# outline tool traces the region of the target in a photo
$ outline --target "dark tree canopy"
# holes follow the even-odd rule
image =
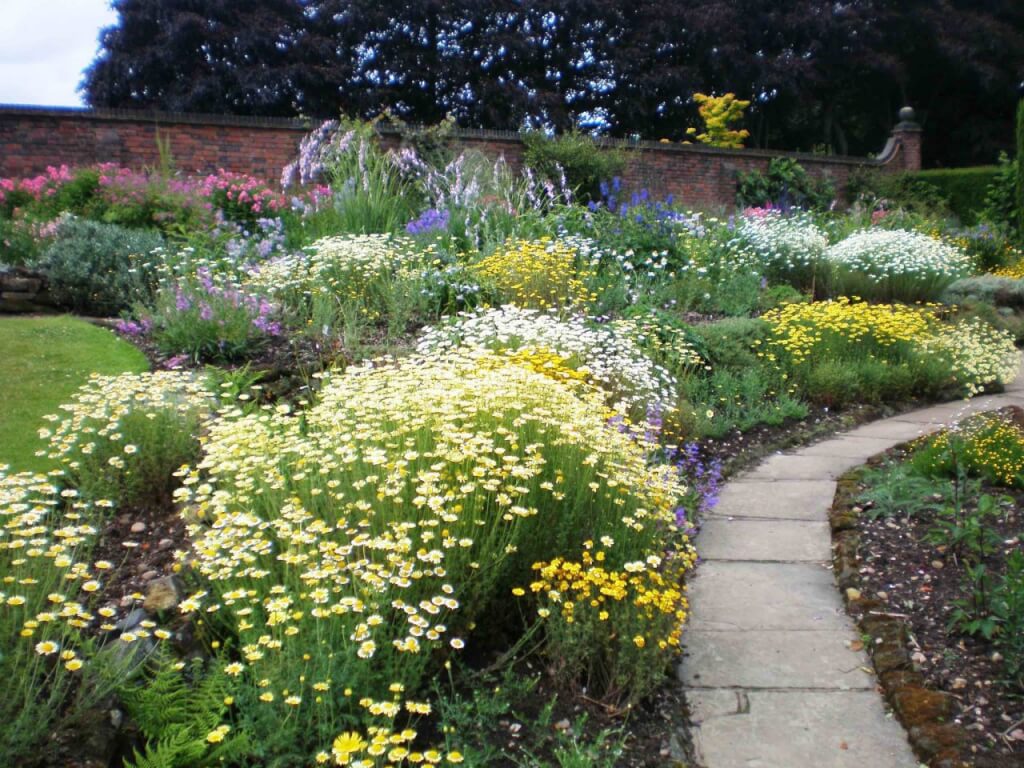
[[[411,123],[434,123],[451,113],[462,126],[515,129],[528,125],[590,129],[617,135],[680,139],[696,119],[691,93],[732,91],[753,101],[746,123],[757,146],[863,154],[880,148],[901,105],[913,104],[924,126],[926,161],[938,166],[993,161],[998,150],[1011,148],[1016,83],[1024,74],[1024,4],[1018,0],[793,0],[783,3],[755,0],[266,0],[113,0],[119,23],[102,31],[102,52],[86,73],[82,88],[91,106],[278,116],[373,116],[387,109]]]

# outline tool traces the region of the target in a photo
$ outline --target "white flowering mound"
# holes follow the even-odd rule
[[[948,285],[972,271],[971,259],[963,250],[921,233],[904,230],[864,230],[853,234],[827,249],[825,256],[835,269],[836,287],[840,294],[883,300],[900,300],[913,301],[937,298],[940,292]]]
[[[410,238],[385,234],[345,235],[322,238],[309,247],[305,253],[291,254],[262,263],[250,276],[248,284],[253,288],[265,291],[275,296],[306,295],[317,293],[331,293],[356,299],[374,280],[400,268],[416,257],[416,245]]]
[[[672,374],[649,358],[630,334],[618,333],[611,327],[594,326],[581,316],[562,319],[550,313],[508,305],[461,315],[445,325],[425,329],[418,339],[417,350],[423,354],[466,348],[492,350],[521,350],[525,353],[556,356],[560,364],[569,364],[627,407],[640,407],[661,412],[673,410],[676,397],[676,381]]]
[[[755,252],[765,274],[770,277],[786,280],[800,285],[809,284],[828,244],[825,234],[807,214],[785,215],[775,211],[743,217],[738,229],[739,240]]]
[[[953,375],[963,386],[967,396],[977,395],[993,384],[1005,385],[1015,378],[1020,364],[1020,357],[1010,332],[998,330],[979,318],[975,317],[962,321],[924,341],[923,345],[926,351],[939,354],[949,359]]]

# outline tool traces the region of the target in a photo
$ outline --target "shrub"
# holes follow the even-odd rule
[[[821,260],[828,243],[824,233],[818,228],[810,216],[806,214],[787,216],[778,211],[761,209],[744,216],[738,228],[738,236],[759,257],[762,272],[768,279],[783,281],[802,289],[813,288],[821,279]]]
[[[1007,268],[1019,261],[1024,256],[1007,235],[1005,228],[983,223],[970,228],[948,229],[943,232],[943,238],[965,252],[980,271],[993,271]]]
[[[986,191],[983,208],[980,214],[981,219],[994,225],[1005,229],[1011,233],[1016,232],[1020,238],[1024,234],[1018,225],[1016,196],[1018,172],[1018,164],[1007,156],[1005,152],[1000,152],[997,169]]]
[[[621,175],[627,163],[627,157],[624,150],[598,146],[592,137],[575,131],[552,138],[541,131],[527,131],[522,134],[524,164],[541,177],[557,185],[566,186],[574,192],[582,203],[598,199],[600,183]]]
[[[1024,278],[1004,277],[997,274],[989,274],[959,279],[947,287],[941,296],[944,303],[957,304],[970,300],[987,302],[998,307],[1008,307],[1016,309],[1024,309]]]
[[[40,435],[49,441],[47,457],[58,462],[70,484],[86,499],[115,499],[122,505],[154,503],[168,499],[174,482],[172,475],[184,464],[193,460],[198,452],[200,427],[210,415],[213,407],[212,397],[201,382],[191,375],[172,371],[114,376],[92,376],[67,405],[61,406],[66,416],[52,415],[45,417],[54,427],[40,430]]]
[[[608,573],[630,570],[639,579],[686,570],[694,559],[685,536],[675,528],[673,506],[684,490],[672,472],[647,467],[648,443],[611,415],[600,394],[551,370],[543,373],[495,354],[410,358],[398,364],[354,369],[326,381],[320,401],[300,419],[283,408],[213,423],[198,471],[187,476],[182,498],[204,512],[204,521],[191,526],[196,567],[206,581],[203,593],[183,604],[225,627],[236,640],[239,657],[225,668],[238,677],[237,716],[259,740],[262,760],[329,749],[342,727],[354,759],[374,733],[407,743],[417,735],[410,725],[431,706],[418,696],[446,655],[505,627],[525,631],[507,604],[511,594],[522,596],[527,625],[548,611],[530,589],[536,567],[600,545]],[[649,619],[641,605],[615,612],[616,625],[601,624],[604,647],[619,646],[618,660],[644,636],[646,652],[617,667],[620,685],[645,680],[665,656],[657,641],[675,630],[686,602],[678,591],[668,596],[673,610]]]
[[[987,192],[997,173],[997,166],[980,166],[971,168],[937,169],[921,171],[912,175],[913,180],[922,181],[936,188],[944,199],[948,200],[949,209],[966,225],[976,224],[984,207]]]
[[[694,93],[692,99],[698,106],[698,112],[704,124],[704,132],[699,134],[695,128],[688,129],[687,134],[695,137],[700,143],[717,147],[742,149],[744,141],[751,135],[746,129],[737,130],[729,125],[742,120],[745,109],[750,106],[750,101],[737,99],[733,93],[727,93],[719,97],[710,96],[702,93]]]
[[[846,298],[834,301],[787,305],[763,315],[770,331],[766,344],[755,343],[769,361],[776,361],[793,374],[800,390],[813,400],[838,405],[862,399],[873,401],[907,396],[912,393],[934,393],[950,382],[948,363],[923,353],[919,346],[921,340],[932,336],[939,324],[931,308],[852,303]]]
[[[163,239],[155,232],[129,230],[117,226],[71,218],[60,224],[55,241],[45,250],[42,261],[49,279],[51,294],[60,304],[81,313],[107,316],[116,314],[138,301],[145,301],[151,296],[155,283],[155,273],[146,267],[149,254],[163,245]]]
[[[895,211],[932,217],[946,218],[951,214],[948,198],[937,186],[920,178],[914,174],[892,174],[875,171],[858,171],[852,175],[847,187],[847,195],[850,199],[869,206],[870,210],[877,213],[884,212],[891,215]]]
[[[865,230],[854,234],[827,249],[825,257],[833,268],[833,294],[885,301],[901,300],[912,301],[936,299],[947,285],[970,273],[972,267],[969,257],[959,249],[923,234],[902,230]]]
[[[759,171],[742,172],[738,175],[737,204],[742,207],[759,206],[770,204],[787,208],[791,206],[809,210],[823,210],[830,207],[835,197],[835,188],[829,179],[815,181],[798,162],[791,158],[780,157],[771,159],[766,174]]]

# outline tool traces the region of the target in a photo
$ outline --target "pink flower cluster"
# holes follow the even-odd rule
[[[59,167],[48,166],[46,173],[34,177],[17,180],[8,178],[0,178],[0,205],[4,202],[9,194],[18,191],[26,193],[36,200],[53,196],[62,185],[72,179],[72,173],[66,164]]]
[[[285,197],[268,186],[266,182],[247,174],[237,173],[219,169],[217,173],[209,175],[202,183],[202,193],[212,199],[222,196],[224,202],[257,215],[275,214],[287,208],[287,201]]]

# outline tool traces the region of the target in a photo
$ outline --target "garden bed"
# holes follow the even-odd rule
[[[987,480],[956,488],[950,480],[928,479],[907,468],[919,442],[899,447],[872,461],[868,470],[857,470],[842,479],[831,519],[836,545],[836,571],[850,611],[858,621],[886,694],[906,728],[920,757],[936,766],[972,765],[981,768],[1008,768],[1024,761],[1024,689],[1007,664],[1010,651],[998,640],[1019,631],[1012,614],[995,620],[979,603],[978,589],[991,589],[1007,572],[1009,555],[1022,551],[1024,492]],[[973,552],[962,536],[986,536],[982,552]],[[985,532],[965,532],[980,517]],[[982,512],[979,507],[986,496],[996,505]],[[1010,419],[1021,417],[1018,408],[1003,412]],[[984,585],[978,581],[980,569],[986,573]],[[959,504],[959,512],[951,515],[949,506]],[[1009,584],[1010,593],[1024,586]]]

